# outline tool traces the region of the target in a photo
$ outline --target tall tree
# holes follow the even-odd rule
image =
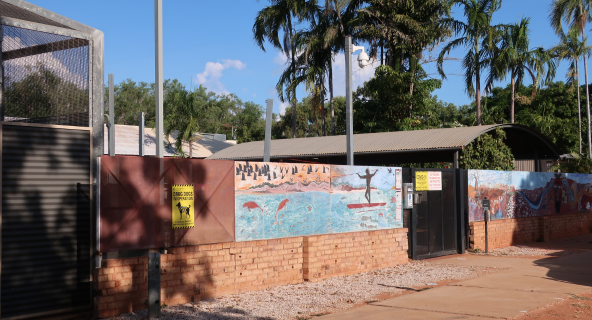
[[[482,125],[481,112],[481,72],[491,65],[486,61],[492,58],[495,50],[496,40],[502,25],[491,26],[493,13],[499,10],[501,6],[501,0],[453,0],[454,3],[462,6],[467,23],[452,19],[447,19],[446,24],[460,37],[449,42],[441,51],[438,58],[438,71],[443,78],[446,78],[443,68],[444,57],[453,49],[463,46],[470,47],[462,62],[462,66],[464,70],[465,88],[470,97],[475,97],[477,106],[476,115],[476,125]],[[487,80],[488,85],[492,82],[491,73]]]
[[[177,133],[175,145],[176,153],[184,157],[186,156],[183,150],[183,142],[187,142],[189,146],[189,158],[192,158],[193,143],[201,139],[201,137],[198,133],[200,129],[199,122],[200,117],[203,117],[203,103],[194,92],[190,92],[183,86],[179,84],[171,87],[166,93],[163,106],[167,111],[164,118],[165,135],[168,136],[172,134]]]
[[[510,26],[504,29],[501,36],[502,41],[499,49],[495,54],[492,60],[492,66],[493,78],[500,80],[506,78],[507,73],[510,72],[511,84],[511,95],[510,118],[511,123],[514,123],[515,86],[522,84],[526,72],[530,73],[533,83],[533,89],[531,99],[534,99],[537,87],[542,77],[546,75],[545,83],[549,82],[555,74],[555,65],[550,53],[539,47],[531,50],[529,47],[529,28],[530,18],[524,18],[518,23]]]
[[[549,17],[552,26],[555,30],[557,34],[562,34],[563,30],[562,21],[571,27],[577,29],[581,34],[582,42],[586,43],[585,29],[588,22],[592,22],[592,17],[591,13],[592,5],[592,0],[554,0],[552,4]],[[588,143],[588,157],[592,159],[592,141],[590,111],[590,100],[587,64],[587,58],[585,54],[583,57],[585,73],[586,91],[586,100]]]
[[[568,84],[575,85],[577,92],[578,120],[579,154],[582,154],[582,138],[581,115],[581,108],[579,76],[579,59],[583,56],[589,57],[592,53],[592,46],[586,46],[585,42],[577,40],[579,32],[576,28],[571,28],[567,34],[560,34],[560,43],[551,49],[553,53],[560,63],[561,60],[568,60],[570,63],[567,74],[568,80]]]
[[[264,42],[269,41],[276,48],[282,51],[291,62],[288,66],[288,70],[292,75],[291,81],[295,79],[296,66],[296,49],[294,43],[294,37],[297,30],[295,27],[298,22],[309,19],[311,14],[314,14],[314,10],[310,10],[310,6],[315,4],[311,2],[309,3],[305,0],[270,0],[271,5],[259,11],[252,29],[255,41],[260,48],[265,52]],[[280,100],[285,101],[290,101],[294,110],[292,128],[292,137],[296,138],[296,116],[295,112],[296,96],[296,90],[288,91],[283,89],[285,83],[278,83],[277,87],[280,94]],[[280,32],[283,32],[283,39],[280,40]]]

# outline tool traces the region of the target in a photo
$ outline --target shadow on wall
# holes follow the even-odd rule
[[[101,160],[101,252],[169,248],[172,254],[163,256],[161,281],[163,293],[161,297],[163,302],[167,302],[166,292],[182,293],[187,297],[208,298],[215,284],[212,275],[211,263],[213,258],[200,253],[198,270],[184,274],[182,282],[173,281],[179,269],[186,267],[185,253],[175,254],[175,247],[192,246],[211,243],[234,242],[234,214],[233,161],[214,161],[191,159],[116,156],[116,157],[103,156]],[[194,185],[194,228],[172,229],[172,214],[179,208],[173,208],[172,185]],[[146,298],[147,286],[147,272],[143,263],[130,266],[133,277],[130,282],[100,283],[97,296],[102,296],[102,290],[113,288],[122,288],[125,292],[138,291],[129,302],[136,309],[143,305]]]
[[[2,317],[7,317],[79,307],[91,307],[91,217],[90,154],[89,131],[23,126],[4,124],[2,132],[2,165],[3,169],[2,192]]]

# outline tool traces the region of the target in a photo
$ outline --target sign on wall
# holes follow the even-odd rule
[[[415,182],[415,187],[416,191],[438,191],[442,190],[442,180],[440,171],[417,171],[415,174],[416,181]]]
[[[172,185],[172,225],[173,229],[186,228],[192,228],[195,226],[194,221],[194,191],[193,185]]]

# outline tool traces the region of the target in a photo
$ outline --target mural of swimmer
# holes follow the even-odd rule
[[[470,221],[483,221],[483,211],[480,202],[486,197],[491,200],[492,208],[492,219],[501,219],[551,215],[584,212],[590,212],[592,208],[592,175],[588,174],[555,173],[535,172],[520,172],[477,170],[469,170],[468,174],[469,180],[468,192],[469,198],[469,213]]]
[[[237,162],[235,164],[235,227],[236,241],[242,241],[318,234],[322,234],[402,227],[401,186],[401,168],[342,166],[315,164]]]

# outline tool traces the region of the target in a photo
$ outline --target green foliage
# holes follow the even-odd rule
[[[553,167],[553,171],[557,171],[569,173],[583,173],[588,174],[592,173],[592,160],[585,155],[580,155],[575,152],[571,154],[574,159],[570,159],[563,161],[561,161]]]
[[[264,140],[265,134],[265,121],[263,118],[264,112],[263,107],[252,102],[246,102],[240,109],[235,118],[234,122],[237,127],[236,136],[239,143],[254,141]]]
[[[460,167],[466,169],[476,169],[495,170],[510,171],[514,170],[514,165],[513,163],[514,157],[509,147],[504,142],[506,135],[504,131],[500,128],[497,128],[495,134],[483,134],[468,145],[461,153],[459,160]]]
[[[114,120],[116,124],[131,125],[138,125],[138,120],[139,112],[145,112],[145,118],[147,123],[154,122],[155,116],[155,111],[154,84],[143,82],[136,83],[130,79],[127,79],[118,84],[114,84],[114,107],[115,115]],[[109,96],[108,86],[105,86],[104,94],[105,114],[109,114],[108,109]]]
[[[397,72],[389,66],[385,65],[376,68],[375,77],[368,81],[354,93],[355,98],[354,105],[354,132],[376,132],[395,131],[398,123],[409,117],[412,111],[422,115],[426,110],[426,103],[432,91],[440,87],[441,83],[439,80],[429,79],[422,69],[418,69],[415,74],[408,72]],[[410,93],[410,82],[414,88],[413,94]]]
[[[53,71],[40,64],[34,66],[26,66],[28,73],[26,77],[20,80],[12,82],[8,79],[5,79],[4,90],[4,115],[8,117],[31,118],[39,118],[55,116],[65,114],[88,113],[88,98],[89,94],[87,89],[81,89],[73,83],[62,79]]]

